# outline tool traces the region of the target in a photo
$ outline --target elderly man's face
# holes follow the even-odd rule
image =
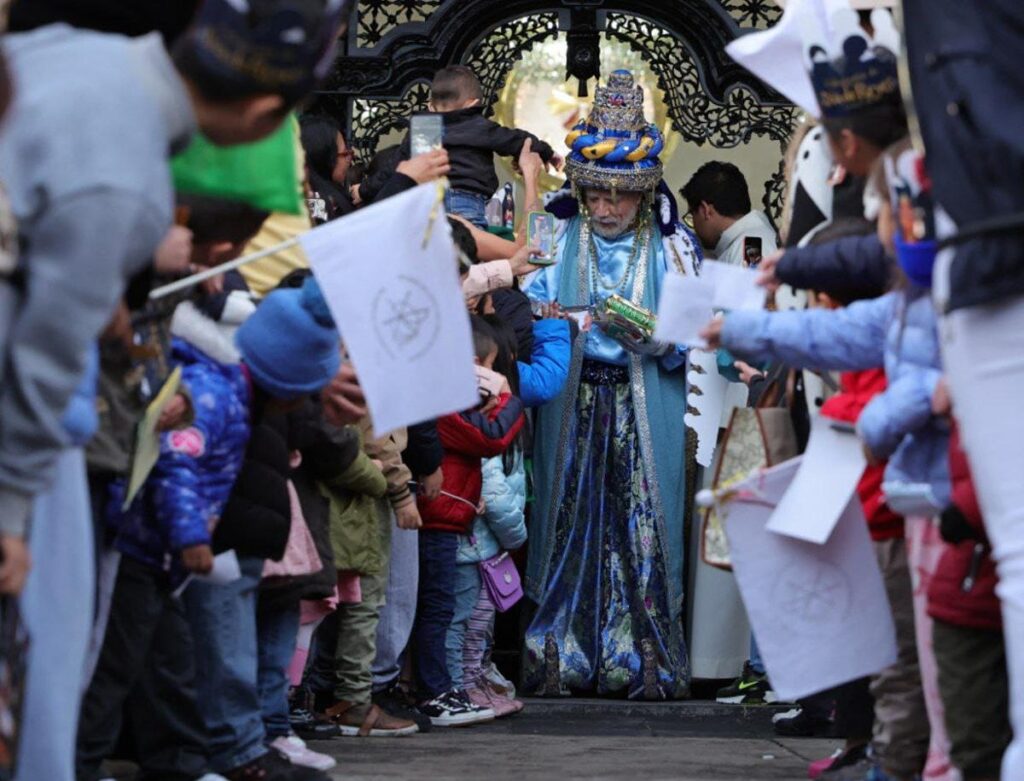
[[[586,189],[585,194],[585,203],[590,214],[592,230],[603,238],[615,238],[625,233],[633,226],[642,200],[642,193],[622,192],[614,194],[607,190]]]

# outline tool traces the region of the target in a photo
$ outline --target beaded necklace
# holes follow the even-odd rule
[[[636,234],[628,262],[621,278],[616,282],[610,285],[605,283],[598,270],[598,254],[596,241],[592,231],[588,231],[589,248],[590,252],[591,290],[592,297],[602,288],[624,297],[630,281],[634,277],[638,259],[642,256],[646,257],[646,246],[649,240],[648,220],[645,216],[639,220],[635,230]]]

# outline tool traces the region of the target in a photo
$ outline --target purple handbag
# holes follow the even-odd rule
[[[498,556],[480,563],[481,576],[485,587],[491,600],[499,612],[505,612],[515,605],[524,595],[521,579],[515,564],[508,552],[504,552]]]

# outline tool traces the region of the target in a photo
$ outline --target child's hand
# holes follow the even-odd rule
[[[350,362],[345,362],[333,380],[321,393],[325,418],[331,425],[342,426],[356,423],[368,414],[364,395],[359,383],[354,367]]]
[[[781,281],[777,277],[775,271],[779,261],[785,253],[785,250],[780,249],[763,258],[758,265],[758,273],[757,284],[765,288],[771,293],[775,293],[781,285]]]
[[[487,505],[485,499],[481,498],[476,509],[477,516],[483,515],[485,513]]]
[[[182,563],[189,572],[196,574],[207,574],[213,569],[214,563],[214,557],[210,545],[202,544],[204,545],[197,545],[182,549],[181,554]]]
[[[560,155],[554,154],[548,163],[553,167],[560,172],[563,168],[564,162],[564,158]]]
[[[188,273],[193,250],[193,232],[184,226],[174,225],[169,230],[155,252],[153,266],[157,273],[169,275],[179,275]]]
[[[184,423],[190,410],[190,405],[188,400],[183,394],[178,393],[171,400],[160,415],[157,424],[157,430],[162,432],[177,428]]]
[[[532,151],[532,138],[528,138],[523,145],[517,163],[518,167],[526,181],[536,181],[541,171],[545,166],[540,155]]]
[[[722,344],[722,332],[724,325],[724,317],[717,317],[707,324],[698,335],[706,341],[709,350],[719,349]]]
[[[408,530],[417,530],[423,527],[422,520],[416,504],[410,503],[395,510],[397,528]]]
[[[743,361],[738,360],[734,362],[734,367],[738,372],[741,381],[749,386],[754,379],[762,378],[765,376],[763,372],[751,366]]]
[[[438,498],[442,489],[443,483],[443,471],[440,466],[434,473],[425,477],[421,480],[422,495],[429,500],[433,500]]]
[[[951,415],[952,411],[952,403],[945,375],[938,382],[934,391],[931,404],[933,414],[943,417],[947,417]]]
[[[522,246],[509,260],[512,270],[512,274],[516,277],[525,275],[534,271],[542,267],[530,262],[534,258],[543,257],[543,251],[536,247]]]
[[[444,148],[425,153],[401,162],[397,167],[397,171],[411,178],[419,184],[425,184],[447,175],[450,170],[450,163],[448,153]]]
[[[349,189],[350,198],[355,206],[361,206],[363,202],[360,190],[360,184],[352,184]]]
[[[0,536],[0,552],[2,552],[3,559],[0,565],[0,594],[11,595],[17,595],[21,592],[28,574],[31,568],[31,556],[24,538],[5,534]]]
[[[384,465],[382,461],[378,459],[371,459],[371,463],[380,471],[383,473],[384,469]]]

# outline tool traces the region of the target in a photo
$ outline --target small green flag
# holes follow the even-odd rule
[[[298,123],[292,114],[275,133],[258,142],[228,147],[218,147],[201,134],[197,134],[187,149],[172,159],[171,164],[175,189],[181,192],[211,196],[244,202],[263,210],[299,215],[305,212],[301,183],[303,172],[299,170]]]

